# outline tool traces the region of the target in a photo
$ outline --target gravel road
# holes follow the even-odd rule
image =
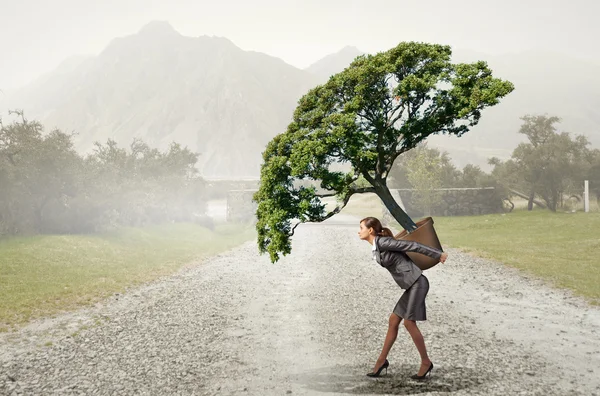
[[[0,395],[374,395],[390,394],[515,395],[600,395],[600,309],[504,266],[449,249],[449,260],[426,272],[431,285],[427,300],[429,320],[420,325],[435,367],[431,379],[422,383],[408,379],[419,367],[418,353],[403,326],[389,357],[389,375],[375,380],[366,377],[381,349],[389,315],[401,293],[388,272],[371,259],[371,246],[357,238],[358,221],[339,215],[324,224],[304,224],[296,229],[292,254],[272,265],[266,256],[258,255],[254,240],[169,277],[110,298],[93,307],[32,324],[17,332],[0,335]]]

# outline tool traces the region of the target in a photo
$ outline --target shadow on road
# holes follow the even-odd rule
[[[329,392],[353,394],[385,394],[410,395],[434,392],[453,392],[469,388],[473,393],[477,393],[476,389],[482,385],[476,371],[468,368],[435,368],[431,377],[423,381],[416,381],[409,378],[414,373],[415,365],[407,365],[391,366],[388,374],[378,378],[368,378],[363,366],[348,365],[344,366],[337,365],[313,370],[305,372],[299,376],[298,381],[307,389],[319,392]]]

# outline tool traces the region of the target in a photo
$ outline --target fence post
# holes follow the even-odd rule
[[[589,182],[590,181],[586,180],[584,182],[584,212],[589,212]]]

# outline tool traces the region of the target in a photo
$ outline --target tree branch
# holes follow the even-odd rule
[[[289,234],[290,237],[294,235],[294,230],[295,232],[296,227],[302,223],[304,222],[300,221],[299,222],[294,225],[294,226],[291,230]]]
[[[337,195],[338,194],[334,192],[334,193],[319,194],[315,194],[315,196],[319,197],[319,198],[332,197]]]
[[[393,118],[389,119],[388,126],[392,126],[398,121],[402,118],[406,109],[405,103],[403,101],[399,101],[399,104],[393,108],[391,112]],[[399,111],[398,115],[394,118],[393,115]]]
[[[376,179],[382,176],[383,171],[384,155],[384,151],[381,146],[382,146],[383,135],[385,130],[381,128],[378,132],[377,141],[377,150],[378,154],[376,168],[376,172],[375,177]]]
[[[364,187],[366,188],[353,189],[348,192],[344,197],[341,205],[336,206],[336,208],[323,217],[317,220],[321,222],[333,216],[341,211],[347,204],[352,195],[356,194],[367,193],[374,193],[375,189],[372,187]]]
[[[369,171],[363,171],[362,174],[365,179],[372,185],[376,184],[374,178],[367,172]]]
[[[390,172],[394,163],[398,156],[409,150],[405,147],[397,151],[395,151],[397,146],[396,142],[392,148],[391,152],[395,153],[390,157],[390,161],[386,164],[386,168],[384,173],[385,175],[384,179],[388,177],[387,176]]]
[[[352,195],[356,194],[367,193],[375,193],[375,189],[372,187],[366,187],[364,188],[352,189],[344,196],[343,201],[341,205],[336,206],[336,208],[324,216],[317,218],[310,219],[307,221],[315,222],[320,222],[324,221],[338,213],[346,206],[350,199]],[[295,230],[297,226],[306,221],[300,221],[294,225],[289,234],[290,237],[294,235]],[[316,196],[321,197],[335,196],[335,194],[324,194]]]

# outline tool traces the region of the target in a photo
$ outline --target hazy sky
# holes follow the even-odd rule
[[[78,54],[98,54],[112,38],[136,33],[144,25],[153,20],[166,20],[184,36],[213,35],[227,37],[243,49],[260,51],[280,58],[296,67],[305,67],[326,55],[337,51],[348,44],[370,53],[390,48],[401,41],[412,40],[449,44],[456,48],[474,50],[494,55],[531,49],[550,50],[600,62],[600,23],[596,20],[600,14],[600,2],[593,0],[506,0],[499,2],[476,0],[431,0],[427,1],[381,0],[211,0],[8,0],[0,0],[0,89],[10,89],[23,84],[54,68],[67,57]]]

